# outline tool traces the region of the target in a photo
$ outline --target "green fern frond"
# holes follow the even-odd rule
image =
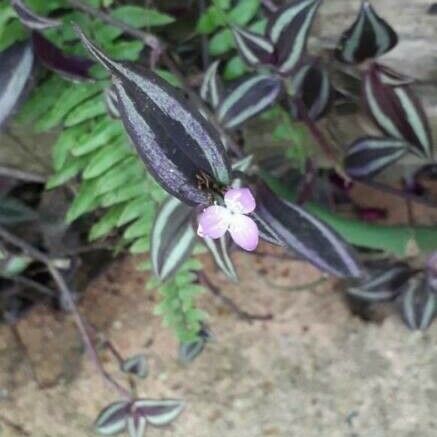
[[[150,234],[157,209],[166,194],[146,171],[125,134],[121,122],[113,119],[107,114],[103,90],[108,86],[105,73],[97,68],[95,72],[97,80],[93,83],[70,83],[49,72],[43,77],[21,109],[16,120],[23,125],[31,126],[37,132],[61,131],[53,147],[53,174],[46,185],[48,190],[74,181],[76,195],[66,215],[66,221],[70,223],[86,214],[94,212],[99,217],[89,231],[89,241],[113,235],[119,237],[119,246],[127,248],[134,254],[148,253],[150,244]],[[192,272],[202,267],[193,257],[167,284],[155,283],[162,299],[157,311],[161,313],[165,323],[174,330],[181,341],[190,341],[196,338],[204,314],[196,308],[196,297],[203,289],[195,284],[196,276]],[[77,22],[112,58],[135,61],[144,47],[141,42],[124,40],[120,30],[74,11],[69,11],[62,16],[64,23]],[[114,9],[114,15],[123,20],[136,20],[135,25],[142,27],[146,25],[166,24],[173,21],[172,17],[155,11],[151,14],[145,14],[143,7],[121,7]],[[71,53],[84,55],[84,51],[70,25],[66,25],[59,28],[47,30],[44,34],[58,46]],[[0,0],[0,47],[11,42],[5,39],[4,33],[12,24],[21,30],[13,33],[11,38],[17,40],[26,36],[27,31],[23,29],[7,2]],[[64,6],[62,0],[28,0],[29,6],[39,13],[46,13]],[[157,73],[177,87],[179,82],[171,73],[160,69]],[[92,0],[96,7],[100,7],[100,0]]]

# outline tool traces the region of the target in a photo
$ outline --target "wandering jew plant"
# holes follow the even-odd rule
[[[159,290],[162,299],[155,312],[178,334],[180,361],[187,364],[197,357],[213,337],[195,300],[204,287],[212,287],[195,255],[205,249],[211,254],[218,269],[231,281],[238,281],[238,270],[231,255],[234,250],[255,251],[260,244],[273,244],[288,254],[310,263],[327,275],[342,279],[350,299],[373,304],[386,300],[395,303],[409,329],[427,329],[436,314],[437,227],[416,225],[414,221],[394,227],[369,222],[369,211],[360,210],[356,218],[351,189],[355,184],[367,184],[393,193],[410,208],[411,201],[434,205],[428,193],[418,194],[422,179],[436,168],[430,124],[415,90],[416,82],[384,64],[379,58],[397,47],[398,37],[391,25],[383,19],[369,1],[363,1],[354,21],[340,36],[335,50],[309,51],[308,38],[323,0],[292,0],[264,13],[259,1],[213,1],[201,16],[197,28],[204,58],[201,72],[197,46],[184,46],[185,53],[160,40],[160,27],[175,21],[174,16],[132,5],[113,6],[111,1],[84,7],[82,2],[57,0],[32,8],[38,1],[11,0],[7,11],[22,33],[0,52],[0,127],[15,113],[42,131],[61,130],[53,152],[54,174],[47,184],[49,189],[80,180],[77,194],[66,216],[69,223],[90,212],[99,218],[90,231],[91,240],[114,234],[134,253],[148,253],[151,260],[142,266],[156,276],[148,285]],[[131,436],[143,436],[148,425],[159,426],[172,422],[184,408],[181,401],[140,399],[124,392],[124,400],[110,404],[97,418],[96,429],[103,436],[125,431]],[[325,128],[330,117],[339,117],[348,106],[368,121],[362,132],[350,141]],[[144,355],[119,361],[120,369],[131,377],[147,377],[148,367]],[[400,187],[384,185],[378,177],[390,178],[390,170],[410,159],[413,163]],[[251,148],[249,133],[268,120],[272,130],[262,149]],[[223,80],[232,65],[240,66],[232,82]],[[18,109],[36,80],[38,84],[20,113]],[[285,151],[272,146],[277,138],[288,144]],[[379,262],[369,262],[369,252],[379,254]],[[64,18],[65,10],[73,4],[81,4]],[[141,31],[157,26],[157,35]],[[57,89],[57,99],[51,100],[49,90]],[[340,214],[340,202],[350,207]]]

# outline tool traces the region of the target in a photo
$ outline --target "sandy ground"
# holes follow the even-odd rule
[[[351,313],[340,290],[331,282],[326,282],[312,290],[294,291],[281,288],[284,284],[301,284],[318,279],[319,273],[302,263],[237,255],[241,281],[239,286],[229,285],[220,274],[210,274],[224,292],[249,312],[274,314],[273,321],[245,323],[208,293],[201,298],[201,305],[210,315],[210,322],[217,338],[194,363],[187,367],[177,363],[177,342],[152,313],[156,294],[144,290],[144,274],[135,271],[136,260],[129,258],[115,264],[92,284],[81,306],[87,317],[118,346],[119,350],[126,356],[141,352],[146,353],[150,366],[150,376],[138,385],[139,395],[153,398],[168,397],[185,399],[187,408],[171,427],[164,429],[148,429],[147,436],[240,437],[319,436],[426,437],[437,436],[437,367],[437,323],[425,334],[408,332],[394,313],[384,316],[377,322],[366,322]],[[38,308],[18,324],[18,331],[28,351],[28,360],[8,327],[0,328],[0,436],[72,437],[93,436],[92,423],[101,408],[117,397],[94,372],[92,364],[85,356],[70,317]],[[122,376],[106,351],[101,351],[102,360],[113,375]]]

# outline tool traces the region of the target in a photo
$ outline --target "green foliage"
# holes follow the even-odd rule
[[[53,174],[47,183],[47,189],[52,189],[73,181],[76,194],[65,219],[70,223],[92,212],[98,217],[89,232],[89,241],[113,235],[119,238],[119,247],[128,249],[132,254],[143,254],[149,251],[149,236],[158,206],[166,195],[147,172],[124,132],[121,122],[113,119],[107,114],[104,96],[104,91],[108,84],[105,73],[99,68],[95,69],[96,83],[73,83],[66,81],[51,73],[45,73],[15,119],[21,124],[32,127],[35,132],[46,132],[62,129],[53,147]],[[166,284],[155,283],[153,288],[159,288],[162,300],[158,310],[166,324],[174,329],[180,340],[192,340],[196,338],[204,314],[196,308],[195,301],[202,288],[194,284],[196,278],[192,271],[200,269],[200,263],[193,258]],[[116,59],[133,61],[137,60],[144,46],[141,42],[124,39],[120,30],[75,11],[63,11],[64,26],[46,31],[44,35],[65,51],[84,55],[84,51],[70,25],[71,21],[79,23],[108,54]],[[172,16],[137,6],[120,6],[111,11],[113,16],[137,28],[166,25],[174,21]],[[0,0],[0,49],[28,36],[28,32],[22,27],[9,4],[9,0]],[[66,2],[61,0],[28,0],[27,4],[36,11],[43,14],[66,6]],[[167,70],[158,70],[160,76],[177,86],[179,81]],[[111,7],[112,0],[88,0],[95,6]]]
[[[199,270],[203,267],[199,261],[193,259],[186,262],[180,269],[177,275],[159,288],[162,298],[162,302],[155,308],[155,314],[162,316],[166,325],[172,328],[176,331],[181,342],[190,342],[196,340],[201,327],[201,321],[205,318],[205,314],[200,310],[195,307],[195,301],[198,295],[204,291],[202,287],[193,283],[196,278],[194,272]],[[148,283],[148,287],[154,288],[156,285],[153,281]]]
[[[122,6],[117,8],[112,12],[112,16],[128,24],[133,27],[138,28],[158,26],[166,25],[174,22],[174,18],[169,15],[160,12],[155,9],[146,8],[138,6]]]
[[[230,80],[238,78],[247,72],[247,68],[238,55],[235,54],[235,45],[233,37],[227,25],[231,24],[246,27],[255,32],[260,33],[264,30],[266,23],[266,19],[261,19],[250,24],[256,17],[260,9],[260,0],[239,0],[232,8],[230,0],[215,0],[211,6],[199,17],[196,28],[197,32],[209,36],[208,51],[213,56],[220,56],[230,54],[230,59],[226,62],[224,72],[224,78]]]
[[[286,110],[278,105],[277,105],[268,111],[264,112],[261,116],[262,119],[274,124],[272,132],[272,139],[281,144],[287,144],[287,148],[285,150],[285,157],[296,166],[303,170],[305,165],[306,159],[313,154],[313,144],[307,128],[304,124],[293,120],[286,111]]]

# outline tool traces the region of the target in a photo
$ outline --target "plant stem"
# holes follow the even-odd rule
[[[18,284],[23,285],[27,287],[32,288],[44,295],[46,296],[53,297],[51,298],[56,297],[56,292],[48,287],[28,278],[24,276],[4,276],[0,275],[0,277],[3,277],[4,279],[12,281]]]
[[[334,167],[339,173],[343,178],[349,179],[339,167],[337,160],[335,151],[334,151],[322,132],[317,125],[317,123],[311,119],[305,106],[301,98],[297,98],[296,100],[298,111],[302,117],[305,124],[308,128],[311,134],[316,142],[324,153],[328,160],[332,162]]]
[[[158,50],[162,49],[162,45],[158,38],[152,34],[141,31],[130,26],[123,21],[113,17],[106,13],[97,9],[81,0],[68,0],[68,2],[72,7],[88,14],[106,23],[122,30],[127,34],[142,41],[153,50]]]
[[[273,2],[272,0],[262,0],[261,2],[264,7],[270,12],[275,13],[278,8]]]
[[[207,70],[209,63],[208,40],[208,35],[202,33],[201,38],[201,46],[202,64],[203,70]],[[205,0],[198,0],[199,17],[203,14],[206,9]]]
[[[20,180],[27,182],[45,183],[47,179],[46,177],[40,174],[22,170],[10,167],[0,165],[0,176],[7,177]]]
[[[12,245],[20,249],[25,253],[36,260],[46,265],[48,270],[72,313],[74,321],[80,333],[86,348],[100,375],[124,398],[131,399],[131,395],[129,391],[112,378],[105,370],[99,358],[96,350],[92,342],[85,326],[85,322],[80,313],[73,298],[70,290],[62,275],[56,267],[51,259],[47,255],[30,245],[25,241],[11,233],[0,225],[0,238]]]
[[[273,319],[272,314],[258,315],[249,313],[239,308],[239,307],[233,300],[228,297],[224,295],[218,287],[214,285],[207,275],[203,272],[197,272],[198,278],[200,282],[204,285],[210,290],[212,294],[222,301],[222,303],[232,310],[237,316],[246,321],[250,323],[256,320],[269,320]]]

